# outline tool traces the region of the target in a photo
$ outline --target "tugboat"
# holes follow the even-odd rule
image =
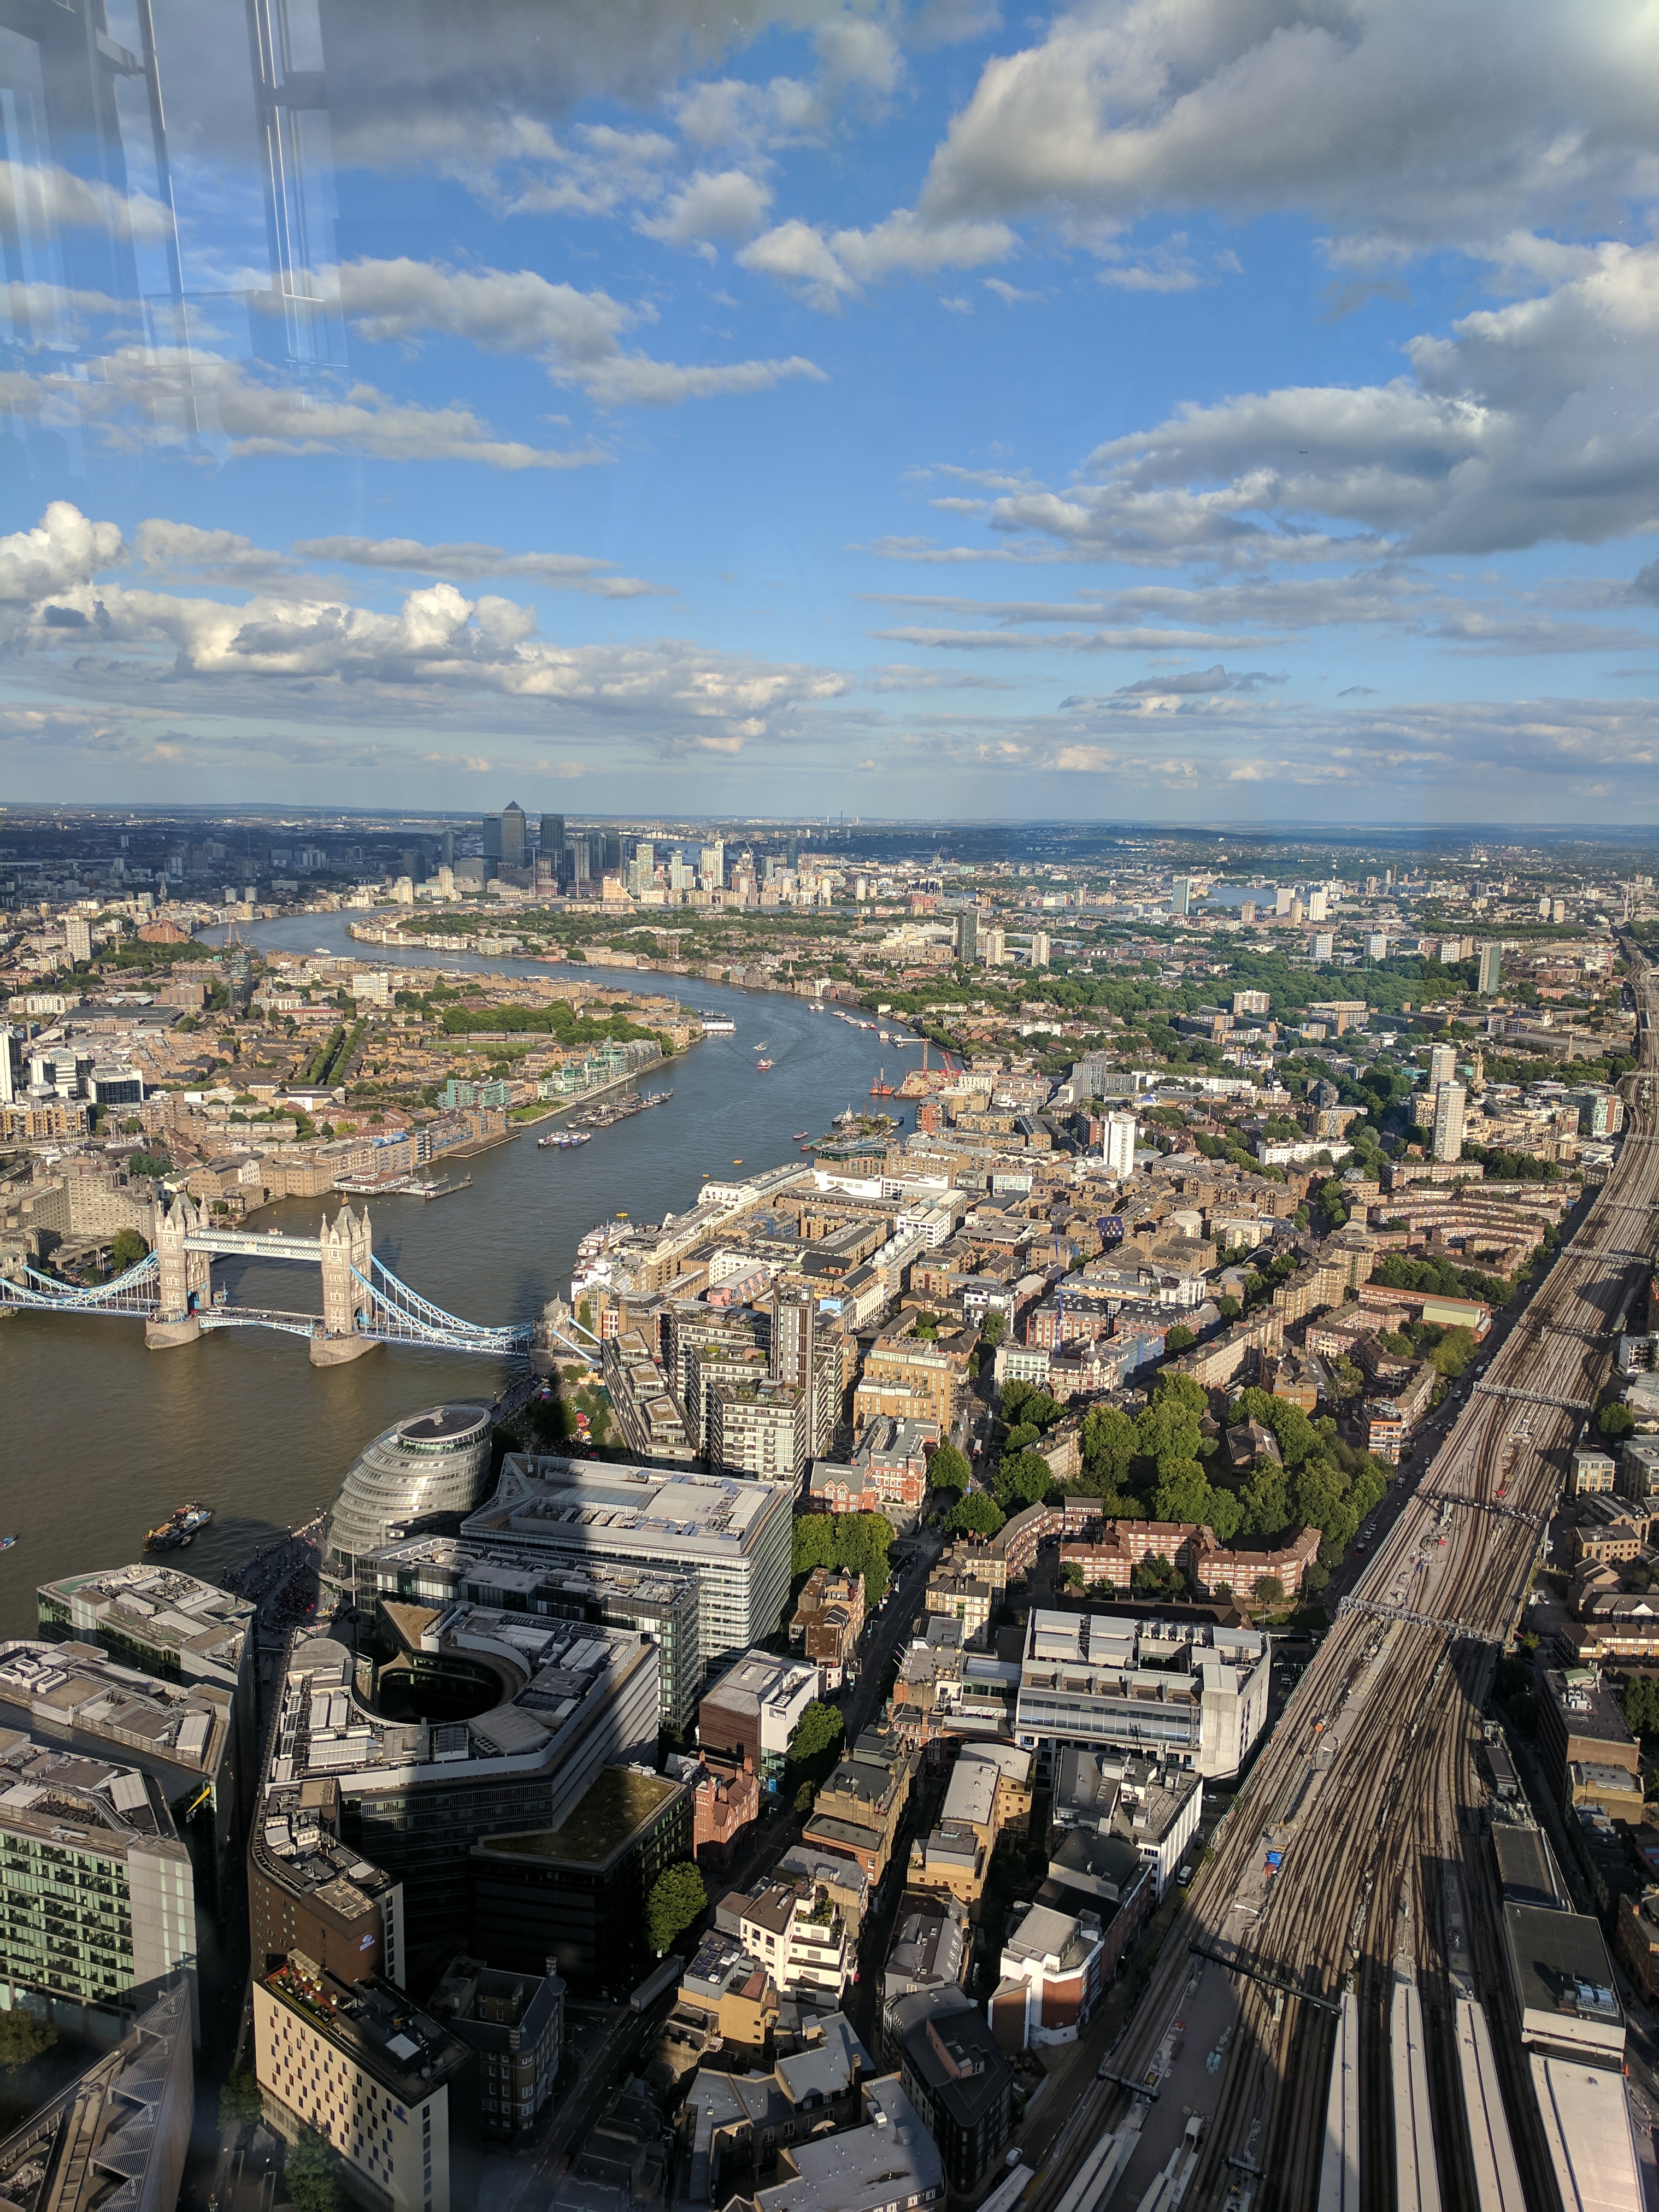
[[[192,1503],[176,1509],[168,1521],[149,1531],[145,1540],[147,1549],[157,1551],[184,1547],[191,1543],[198,1531],[210,1523],[214,1517],[214,1509],[198,1503]]]

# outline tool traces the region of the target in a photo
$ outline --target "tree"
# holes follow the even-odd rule
[[[1186,1583],[1181,1571],[1172,1560],[1148,1554],[1133,1569],[1133,1587],[1140,1595],[1181,1597],[1186,1595]]]
[[[58,2042],[54,2027],[16,2006],[0,2014],[0,2069],[9,2073],[21,2070]]]
[[[331,2142],[313,2127],[306,2125],[288,2151],[284,2166],[288,2195],[299,2212],[345,2212],[346,2195],[339,2176],[340,2160]]]
[[[1448,1328],[1428,1357],[1438,1373],[1450,1380],[1455,1380],[1464,1373],[1475,1354],[1475,1338],[1471,1328],[1461,1325]]]
[[[1089,1408],[1082,1423],[1080,1440],[1085,1467],[1089,1480],[1115,1492],[1127,1485],[1130,1467],[1139,1447],[1135,1423],[1119,1408],[1098,1406]]]
[[[1284,1602],[1285,1594],[1283,1584],[1275,1576],[1267,1576],[1258,1578],[1255,1585],[1255,1599],[1261,1605],[1275,1607]]]
[[[111,1249],[111,1265],[118,1273],[135,1265],[146,1255],[149,1248],[142,1236],[131,1227],[120,1230],[113,1239]]]
[[[1000,1346],[1004,1339],[1006,1323],[1006,1316],[1000,1312],[988,1312],[981,1324],[981,1341],[983,1346],[993,1350]]]
[[[998,1501],[1006,1511],[1015,1511],[1024,1506],[1039,1503],[1054,1484],[1054,1475],[1048,1462],[1032,1451],[1022,1449],[1006,1454],[998,1466],[994,1480]]]
[[[1224,1294],[1218,1302],[1218,1310],[1224,1322],[1230,1324],[1241,1317],[1243,1308],[1239,1300],[1230,1294]]]
[[[931,1485],[937,1490],[961,1492],[968,1488],[970,1478],[970,1469],[968,1459],[957,1447],[947,1443],[940,1445],[928,1463],[928,1476]]]
[[[231,2072],[222,2087],[219,2100],[219,2124],[222,2134],[232,2133],[236,2128],[258,2121],[261,2112],[261,2100],[255,2075],[245,2069]]]
[[[1634,1735],[1644,1739],[1659,1734],[1659,1684],[1645,1677],[1634,1677],[1626,1683],[1621,1702],[1625,1719]]]
[[[1197,1340],[1194,1332],[1182,1324],[1176,1324],[1165,1334],[1165,1353],[1174,1356],[1191,1349]]]
[[[1628,1407],[1614,1401],[1603,1407],[1598,1418],[1598,1429],[1604,1440],[1618,1439],[1632,1434],[1635,1425],[1634,1418]]]
[[[687,1861],[666,1868],[647,1895],[646,1908],[647,1938],[653,1950],[659,1955],[669,1949],[677,1937],[694,1923],[708,1905],[708,1895],[703,1876],[696,1863]]]
[[[844,1737],[845,1720],[838,1707],[824,1700],[813,1698],[803,1711],[789,1739],[787,1756],[791,1765],[800,1768],[823,1760],[830,1753],[830,1764],[833,1764],[833,1756]]]
[[[1080,1591],[1085,1588],[1085,1577],[1080,1565],[1075,1561],[1063,1562],[1060,1571],[1060,1581],[1064,1586]]]
[[[1003,1526],[1006,1516],[993,1499],[982,1492],[973,1492],[963,1497],[953,1509],[945,1523],[946,1533],[954,1535],[994,1536]]]

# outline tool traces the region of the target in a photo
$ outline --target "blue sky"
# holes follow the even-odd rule
[[[1583,9],[1497,0],[1135,0],[1029,15],[967,0],[722,8],[672,4],[289,9],[267,179],[244,13],[207,0],[155,0],[172,210],[137,73],[101,144],[68,132],[64,61],[8,33],[0,46],[4,208],[17,227],[0,393],[9,416],[0,490],[0,791],[13,799],[544,806],[607,811],[1561,823],[1652,818],[1656,774],[1659,264],[1648,212],[1659,183],[1659,18],[1632,0]],[[110,34],[141,55],[128,0],[110,0]]]

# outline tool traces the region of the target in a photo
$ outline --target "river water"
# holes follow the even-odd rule
[[[382,1346],[343,1368],[313,1370],[303,1340],[253,1328],[221,1331],[191,1346],[151,1353],[137,1321],[15,1315],[0,1319],[0,1531],[21,1537],[0,1559],[0,1636],[33,1632],[36,1584],[70,1572],[125,1563],[139,1555],[144,1530],[187,1498],[212,1504],[217,1517],[178,1563],[213,1579],[277,1533],[331,1502],[356,1451],[397,1418],[443,1398],[492,1395],[502,1369],[482,1358]],[[592,968],[556,970],[624,988],[665,994],[734,1018],[737,1035],[709,1037],[646,1082],[675,1093],[662,1107],[601,1132],[579,1151],[540,1152],[533,1140],[550,1123],[463,1164],[472,1187],[434,1202],[389,1197],[371,1204],[376,1252],[406,1283],[452,1312],[481,1322],[531,1319],[553,1293],[567,1293],[577,1241],[590,1226],[623,1210],[641,1220],[693,1206],[703,1176],[775,1166],[799,1155],[794,1132],[823,1133],[845,1105],[863,1105],[880,1066],[896,1082],[921,1054],[897,1050],[792,996],[716,986],[689,977]],[[319,1278],[311,1267],[219,1261],[213,1277],[235,1303],[307,1311],[319,1308]],[[242,933],[261,948],[393,956],[348,939],[345,916],[310,916],[255,926]],[[311,1234],[337,1200],[281,1200],[256,1217],[260,1223]],[[399,965],[499,971],[526,964],[412,948],[396,956]],[[774,1071],[754,1071],[762,1040]]]

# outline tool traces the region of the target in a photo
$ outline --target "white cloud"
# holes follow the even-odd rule
[[[638,218],[637,227],[643,234],[672,244],[699,246],[713,258],[709,240],[750,238],[764,221],[773,197],[771,187],[743,170],[733,168],[714,174],[699,171],[669,201],[659,216]]]
[[[810,305],[830,312],[869,284],[895,274],[928,275],[946,268],[969,268],[1006,258],[1015,247],[1014,234],[1003,222],[969,222],[928,224],[910,210],[900,210],[869,230],[843,229],[827,234],[796,217],[763,234],[737,257],[744,266],[799,287]]]
[[[487,352],[526,354],[538,359],[553,381],[580,386],[599,404],[675,404],[684,399],[766,390],[783,380],[823,380],[822,372],[803,357],[684,367],[623,349],[617,335],[641,317],[601,290],[586,294],[528,270],[459,270],[405,258],[347,263],[339,272],[344,312],[365,337],[382,342],[439,336],[462,338]]]
[[[684,639],[568,647],[537,637],[534,611],[497,595],[468,598],[447,581],[409,592],[395,615],[319,599],[300,602],[266,593],[245,605],[91,580],[121,553],[120,532],[57,501],[35,531],[0,541],[0,574],[14,607],[4,634],[13,652],[71,691],[119,684],[123,704],[175,695],[199,712],[210,696],[215,711],[271,714],[303,696],[309,711],[356,720],[442,720],[450,714],[506,715],[510,723],[543,729],[556,714],[562,731],[620,732],[660,752],[702,748],[732,751],[782,729],[792,712],[840,696],[849,683],[836,671],[705,649]]]
[[[89,582],[94,576],[114,565],[124,555],[122,532],[114,523],[91,521],[70,501],[54,501],[48,505],[40,523],[32,529],[0,537],[0,605],[16,606],[35,604]]]
[[[585,556],[540,552],[513,553],[490,544],[473,542],[426,544],[410,538],[369,539],[362,537],[338,536],[297,541],[293,550],[301,558],[466,580],[490,577],[519,578],[611,599],[628,599],[652,594],[658,588],[639,579],[608,573],[614,564]]]
[[[133,187],[120,191],[100,180],[88,181],[60,167],[0,160],[0,229],[26,238],[45,238],[65,229],[106,229],[117,237],[149,244],[167,240],[173,228],[168,211],[161,203]]]
[[[1659,525],[1659,246],[1606,245],[1575,257],[1573,274],[1538,297],[1462,317],[1449,337],[1419,337],[1407,349],[1413,372],[1382,386],[1288,388],[1182,407],[1157,427],[1110,440],[1088,457],[1087,477],[1060,492],[1033,487],[998,501],[991,523],[1003,532],[1037,533],[1084,553],[1140,562],[1360,557],[1389,546],[1410,554],[1491,552],[1559,539],[1589,544]]]
[[[252,587],[295,578],[295,564],[288,556],[258,546],[244,535],[222,529],[206,529],[161,518],[143,520],[133,534],[137,564],[148,572],[189,573],[200,580]]]
[[[934,221],[1020,217],[1057,209],[1122,223],[1158,210],[1218,208],[1234,216],[1294,208],[1340,228],[1349,259],[1371,259],[1437,243],[1483,244],[1514,227],[1553,227],[1577,220],[1588,204],[1651,194],[1659,184],[1648,94],[1659,71],[1659,21],[1641,0],[1606,0],[1594,8],[1562,8],[1557,0],[1468,0],[1450,11],[1431,0],[1090,0],[1058,15],[1039,43],[992,60],[935,154],[920,206]]]
[[[394,400],[362,381],[334,394],[264,381],[242,363],[198,352],[186,356],[134,347],[103,356],[84,380],[60,372],[0,372],[0,404],[52,426],[79,426],[95,431],[112,449],[138,450],[149,446],[192,452],[200,440],[219,443],[227,458],[357,452],[397,462],[466,459],[505,471],[586,466],[610,458],[597,448],[562,451],[495,439],[483,420],[457,401],[435,409]]]
[[[986,278],[981,280],[984,288],[1002,300],[1005,305],[1011,307],[1018,303],[1039,301],[1042,296],[1040,293],[1019,289],[1006,280],[999,278]]]

